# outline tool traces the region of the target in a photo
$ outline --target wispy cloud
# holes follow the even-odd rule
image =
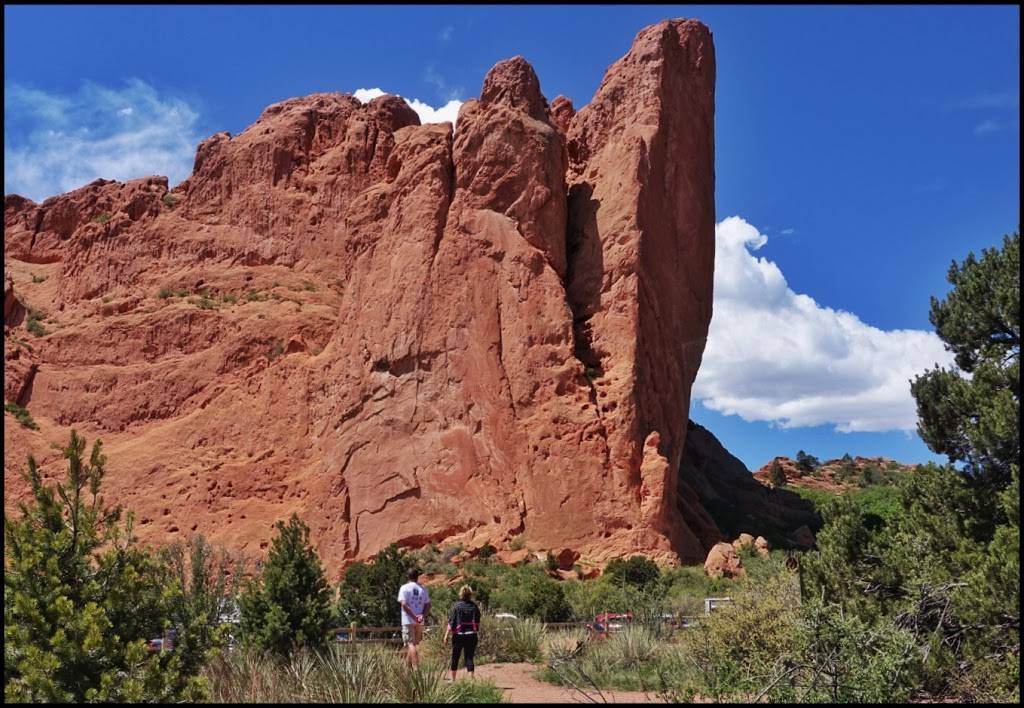
[[[838,432],[913,430],[917,420],[915,403],[910,393],[909,379],[937,363],[951,367],[953,359],[934,332],[919,330],[883,330],[863,323],[855,314],[819,305],[812,297],[792,291],[776,263],[753,255],[769,238],[740,217],[733,216],[716,225],[716,253],[713,314],[706,351],[693,389],[693,397],[708,408],[726,414],[735,414],[748,421],[768,421],[786,428],[831,424]]]
[[[983,135],[989,133],[995,132],[1000,129],[1000,124],[993,120],[986,120],[974,126],[973,133],[976,135]]]
[[[451,25],[447,25],[442,29],[438,35],[438,39],[442,42],[446,42],[450,41],[453,37],[455,28]]]
[[[450,122],[455,125],[462,102],[457,100],[451,100],[439,108],[435,108],[425,102],[415,99],[403,98],[406,102],[419,116],[422,124],[433,123]],[[368,89],[360,88],[353,93],[354,97],[364,103],[388,93],[377,87]]]
[[[37,201],[84,185],[97,178],[124,180],[156,174],[166,175],[173,185],[190,174],[199,135],[196,128],[199,113],[183,100],[161,95],[156,89],[137,79],[126,82],[123,88],[111,88],[86,81],[76,93],[64,95],[15,84],[5,87],[4,120],[14,128],[5,131],[4,191],[18,193]]]
[[[454,86],[448,83],[436,70],[433,65],[428,65],[424,73],[424,79],[435,88],[438,96],[445,101],[460,100],[465,92],[463,86]]]
[[[944,178],[938,177],[928,182],[917,185],[914,189],[914,193],[931,193],[943,191],[949,186],[949,182]]]
[[[783,229],[780,233],[783,235],[791,235],[796,233],[796,230],[792,228],[785,228],[787,229]]]
[[[980,93],[951,104],[951,108],[967,110],[981,110],[1019,108],[1019,92],[1015,91]]]

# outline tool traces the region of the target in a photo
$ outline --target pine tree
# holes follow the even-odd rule
[[[318,555],[310,544],[308,527],[293,513],[287,524],[279,521],[275,524],[278,534],[273,540],[267,560],[259,577],[248,582],[240,597],[241,615],[241,632],[246,642],[255,647],[284,657],[297,647],[318,647],[324,645],[331,620],[329,587]]]
[[[772,462],[769,472],[769,482],[775,487],[783,487],[786,483],[786,477],[783,468],[777,459]]]
[[[1004,237],[1003,249],[984,249],[980,261],[970,252],[963,264],[952,263],[947,276],[954,289],[943,300],[931,299],[930,319],[940,337],[954,354],[958,371],[937,367],[912,380],[911,390],[916,400],[919,419],[918,430],[922,438],[933,451],[947,455],[951,463],[963,463],[964,473],[990,490],[992,498],[1010,483],[1013,466],[1019,462],[1020,381],[1019,376],[1020,332],[1019,233]]]
[[[801,475],[813,473],[819,465],[819,460],[815,457],[806,453],[802,450],[798,451],[796,458],[797,468]]]
[[[20,516],[5,515],[4,632],[5,702],[161,701],[200,700],[205,696],[205,680],[181,669],[181,659],[173,652],[157,654],[146,651],[147,639],[160,636],[169,623],[166,589],[161,585],[159,564],[151,553],[134,545],[131,513],[121,527],[121,508],[106,508],[99,493],[106,461],[100,441],[94,442],[88,462],[82,458],[87,442],[73,430],[63,453],[68,465],[66,480],[53,487],[44,484],[36,460],[30,456],[24,475],[31,487],[32,501],[19,504]]]

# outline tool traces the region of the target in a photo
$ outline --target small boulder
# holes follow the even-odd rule
[[[710,577],[722,577],[733,578],[742,577],[746,574],[736,549],[729,543],[719,542],[709,552],[704,565],[705,573]]]
[[[733,547],[738,550],[744,546],[749,546],[754,545],[755,540],[753,536],[747,533],[741,533],[737,539],[732,542]]]
[[[520,549],[518,550],[507,550],[499,551],[496,555],[497,560],[507,565],[516,565],[528,561],[532,554],[528,549]]]
[[[762,536],[758,536],[754,542],[754,546],[759,554],[759,555],[764,556],[769,556],[770,546],[766,539]]]

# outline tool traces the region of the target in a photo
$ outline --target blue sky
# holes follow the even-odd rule
[[[520,53],[534,65],[548,98],[565,93],[580,108],[592,97],[608,65],[625,53],[639,28],[668,17],[696,17],[712,28],[717,52],[716,167],[719,244],[723,278],[734,278],[717,305],[712,336],[691,414],[751,467],[802,448],[824,459],[844,453],[885,455],[908,461],[935,459],[908,426],[905,372],[940,358],[928,337],[928,296],[945,294],[949,261],[998,242],[1019,224],[1019,9],[1015,6],[805,7],[663,6],[392,7],[5,7],[5,189],[41,198],[100,176],[122,179],[152,173],[186,176],[197,140],[219,130],[241,132],[269,103],[313,92],[378,88],[435,106],[477,95],[484,74],[496,61]]]

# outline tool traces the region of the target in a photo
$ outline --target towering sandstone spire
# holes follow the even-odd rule
[[[642,30],[628,54],[612,65],[593,100],[577,112],[564,96],[548,104],[532,67],[520,56],[501,62],[488,73],[479,98],[463,105],[455,134],[449,124],[423,125],[403,100],[389,95],[362,104],[346,94],[318,94],[273,104],[241,135],[217,134],[199,144],[192,176],[169,193],[165,177],[117,183],[103,180],[38,204],[12,194],[5,197],[5,268],[13,277],[5,298],[5,389],[40,422],[37,432],[5,420],[5,508],[27,491],[16,472],[31,451],[55,474],[62,468],[49,443],[64,441],[69,428],[103,439],[109,460],[106,496],[138,511],[140,537],[160,543],[197,530],[220,543],[258,555],[268,544],[272,522],[298,511],[331,569],[372,555],[389,543],[459,542],[504,547],[519,534],[532,549],[569,549],[594,562],[637,551],[668,561],[700,562],[721,534],[701,504],[704,486],[678,477],[686,439],[690,388],[698,368],[711,315],[714,243],[714,54],[710,31],[699,22],[674,19]],[[24,333],[20,305],[46,311],[48,335],[35,338]]]

